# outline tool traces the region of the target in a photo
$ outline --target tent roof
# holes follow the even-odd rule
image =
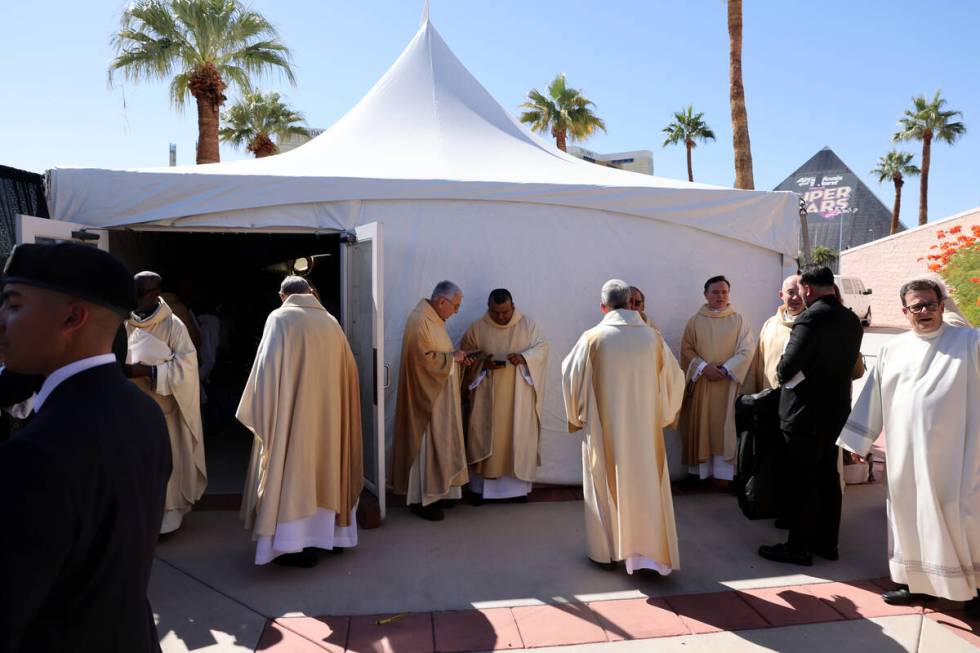
[[[301,215],[298,206],[353,200],[439,200],[512,201],[596,209],[681,223],[794,256],[799,245],[796,227],[797,199],[793,194],[735,190],[651,176],[598,166],[567,154],[538,138],[514,119],[464,67],[427,18],[395,63],[351,111],[319,136],[299,148],[276,156],[203,165],[131,170],[56,168],[49,173],[49,203],[56,219],[103,227],[152,223],[180,227],[181,221],[216,213],[227,228],[256,227],[256,209],[291,206],[290,216]],[[229,212],[251,209],[248,221],[238,224]],[[297,227],[309,226],[309,221],[297,220]]]

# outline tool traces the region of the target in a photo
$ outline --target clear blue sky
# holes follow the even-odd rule
[[[980,72],[980,3],[975,0],[824,0],[817,2],[745,0],[743,64],[756,187],[770,190],[824,145],[830,146],[891,207],[892,185],[882,186],[867,173],[889,148],[896,121],[914,94],[942,90],[951,107],[962,111],[969,132],[955,146],[935,145],[930,180],[930,218],[937,219],[980,205]],[[694,150],[695,180],[729,186],[734,180],[728,97],[728,46],[725,0],[532,0],[432,0],[431,19],[458,57],[504,106],[515,112],[530,87],[543,88],[558,71],[595,102],[610,131],[583,144],[597,151],[653,149],[657,175],[684,179],[686,173],[683,147],[662,148],[662,130],[674,111],[690,103],[703,113],[719,139]],[[0,164],[40,171],[60,164],[121,168],[167,164],[169,142],[177,143],[179,164],[193,163],[197,121],[192,103],[182,115],[170,109],[165,83],[145,83],[108,89],[106,69],[112,55],[109,40],[124,5],[117,0],[24,2],[0,1],[5,53],[0,60]],[[423,0],[257,0],[251,4],[277,26],[294,55],[297,87],[273,79],[260,87],[281,90],[295,108],[305,113],[311,126],[327,127],[349,110],[391,64],[417,29]],[[919,181],[910,180],[903,193],[903,222],[915,224]],[[247,153],[222,147],[222,159],[243,158]],[[920,145],[911,142],[898,147],[915,153],[918,164]]]

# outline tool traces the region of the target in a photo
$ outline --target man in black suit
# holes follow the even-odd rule
[[[837,469],[838,451],[836,441],[850,412],[851,373],[859,354],[863,333],[860,321],[836,296],[833,273],[828,267],[811,267],[801,274],[800,286],[807,308],[795,321],[790,337],[777,369],[782,390],[779,407],[780,427],[787,444],[788,473],[784,490],[787,494],[790,530],[787,543],[760,547],[759,553],[764,559],[806,565],[812,564],[812,554],[836,561],[842,497]]]
[[[138,653],[160,651],[153,617],[146,594],[171,464],[169,439],[164,418],[154,401],[125,379],[111,349],[118,328],[135,303],[132,277],[120,261],[108,254],[86,245],[63,243],[51,245],[18,245],[5,267],[0,310],[0,351],[10,371],[46,377],[35,398],[34,418],[0,448],[0,653],[40,653],[68,651]]]

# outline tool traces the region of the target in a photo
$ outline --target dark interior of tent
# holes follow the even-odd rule
[[[281,305],[277,291],[284,277],[291,274],[303,276],[315,287],[323,306],[342,323],[340,235],[336,233],[322,234],[293,234],[208,232],[110,231],[110,250],[122,259],[133,272],[151,270],[162,275],[164,292],[174,293],[200,323],[213,325],[210,333],[217,333],[216,346],[211,344],[214,364],[203,383],[202,402],[209,495],[236,495],[242,491],[252,444],[252,434],[235,420],[235,412],[250,371],[268,314]],[[202,351],[198,359],[206,358]]]

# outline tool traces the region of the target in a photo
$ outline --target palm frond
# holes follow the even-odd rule
[[[530,125],[531,130],[543,133],[548,132],[554,134],[565,131],[571,140],[585,139],[599,130],[606,131],[606,124],[594,112],[595,104],[578,90],[567,86],[565,74],[559,74],[549,83],[547,96],[536,89],[529,90],[526,101],[520,107],[527,110],[518,117],[522,123]]]
[[[959,111],[942,109],[948,102],[941,96],[941,92],[937,91],[931,100],[922,95],[912,97],[912,108],[904,111],[897,124],[898,128],[891,138],[893,142],[916,140],[923,140],[927,137],[952,144],[967,131],[964,123],[953,119],[963,114]]]
[[[689,105],[684,109],[673,113],[673,121],[661,131],[668,136],[663,145],[665,146],[681,143],[695,147],[698,141],[703,142],[716,140],[715,134],[703,119],[703,112],[694,113],[693,105]]]
[[[253,143],[257,138],[275,136],[281,141],[285,136],[293,134],[308,134],[308,129],[301,124],[305,121],[303,114],[292,109],[286,105],[279,93],[273,92],[266,94],[257,91],[246,94],[222,114],[223,127],[219,132],[219,139],[239,147]]]
[[[870,171],[870,174],[877,176],[879,183],[883,183],[891,181],[901,180],[906,176],[914,176],[918,175],[922,172],[918,167],[911,163],[913,156],[911,153],[892,150],[880,158],[875,168]]]
[[[135,0],[122,14],[119,31],[113,35],[111,42],[116,54],[109,67],[110,85],[116,72],[122,73],[127,80],[138,81],[166,79],[174,75],[189,75],[209,64],[214,65],[219,74],[244,94],[250,91],[254,77],[277,71],[292,83],[296,83],[289,50],[281,41],[277,30],[261,15],[244,7],[240,0]],[[187,94],[176,94],[186,88],[186,82],[171,79],[171,99],[179,108]]]

